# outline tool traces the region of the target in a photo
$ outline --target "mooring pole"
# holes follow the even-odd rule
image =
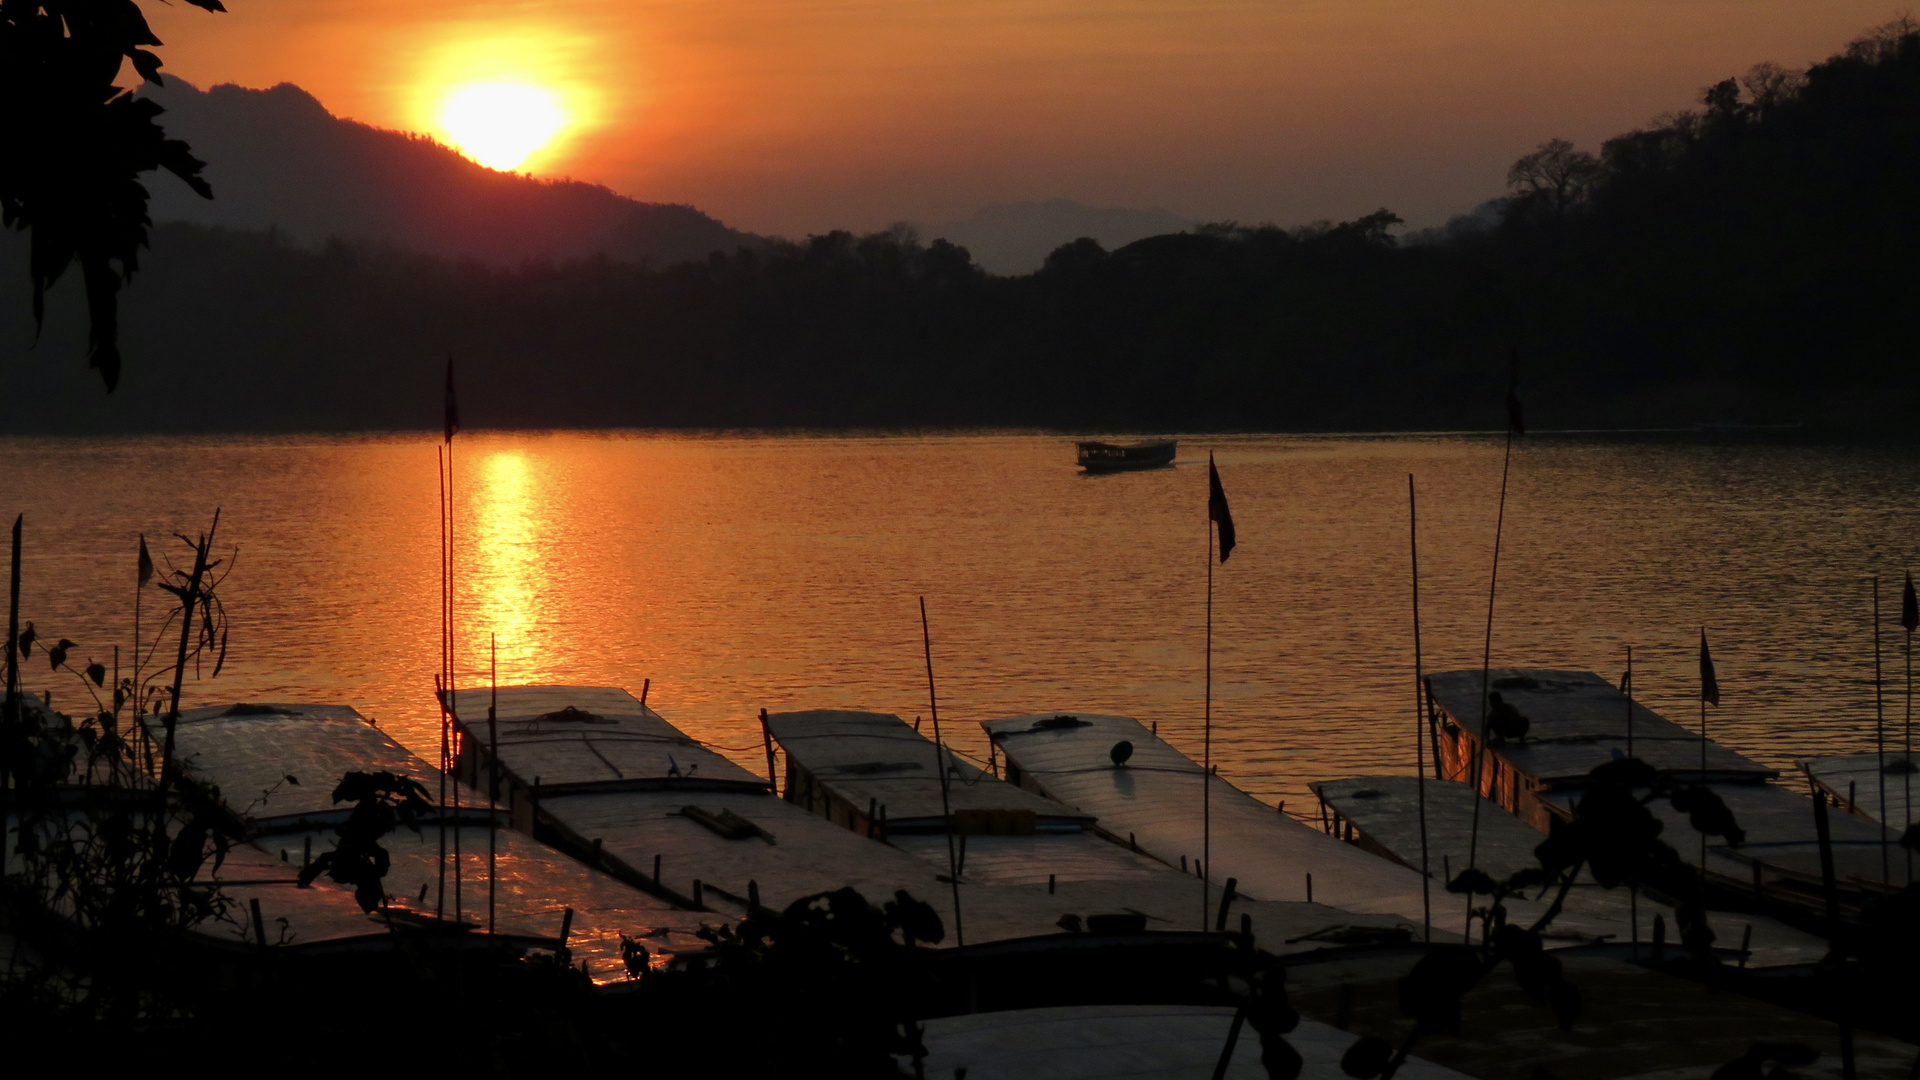
[[[1410,552],[1412,591],[1414,658],[1415,662],[1416,766],[1418,805],[1420,832],[1424,939],[1430,943],[1432,926],[1430,886],[1429,841],[1426,798],[1425,734],[1421,729],[1424,723],[1424,680],[1420,625],[1419,580],[1417,545],[1417,510],[1414,475],[1408,475],[1409,491]]]
[[[1877,574],[1872,579],[1873,646],[1875,678],[1876,744],[1880,832],[1880,847],[1883,875],[1883,884],[1890,883],[1890,850],[1888,840],[1888,820],[1890,816],[1886,795],[1886,762],[1885,743],[1879,595]]]
[[[954,821],[951,809],[946,760],[944,756],[930,647],[930,630],[923,595],[919,600],[923,626],[923,645],[929,688],[930,714],[934,731],[935,755],[948,848],[951,886],[954,906],[956,947],[965,947],[959,881],[960,876],[958,859],[954,838]]]
[[[495,919],[497,880],[497,816],[500,798],[498,741],[497,736],[497,634],[490,632],[490,698],[488,711],[489,769],[490,776],[488,814],[489,831],[488,862],[488,930],[490,935],[495,933]]]

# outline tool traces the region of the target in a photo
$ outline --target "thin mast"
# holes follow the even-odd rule
[[[930,713],[934,731],[935,753],[947,840],[955,922],[956,947],[964,947],[964,935],[959,884],[959,870],[953,834],[954,822],[950,802],[947,766],[942,743],[930,646],[930,634],[924,596],[919,598],[923,627],[923,644],[929,688]]]
[[[1211,869],[1210,848],[1211,728],[1211,646],[1214,566],[1213,558],[1214,538],[1214,523],[1210,513],[1208,521],[1206,558],[1207,578],[1205,648],[1205,684],[1203,704],[1203,853],[1199,870],[1202,883],[1202,901],[1200,909],[1200,930],[1207,930],[1210,901],[1210,882],[1208,876]]]
[[[1886,768],[1879,598],[1877,574],[1872,579],[1873,643],[1875,679],[1876,743],[1880,830],[1880,848],[1884,883],[1890,883],[1890,851],[1888,843],[1888,805],[1886,797]]]
[[[1416,769],[1420,832],[1424,938],[1431,943],[1432,918],[1431,911],[1429,851],[1425,780],[1424,687],[1420,624],[1418,558],[1417,551],[1417,512],[1414,477],[1410,472],[1408,477],[1414,656],[1415,661]]]
[[[495,933],[495,898],[497,878],[496,852],[497,844],[497,816],[499,793],[499,766],[497,732],[497,635],[490,632],[490,698],[488,712],[489,766],[490,778],[488,808],[488,933]]]
[[[436,811],[438,841],[436,903],[436,918],[444,918],[446,874],[446,781],[449,735],[447,721],[448,696],[450,692],[447,676],[447,661],[450,634],[448,600],[448,562],[447,479],[444,450],[436,447],[436,472],[439,489],[439,518],[441,544],[440,561],[440,616],[442,636],[440,655],[440,672],[436,682],[440,698],[440,733],[438,797]]]
[[[455,495],[453,441],[449,438],[446,445],[447,494],[447,600],[448,650],[446,724],[448,731],[449,766],[455,766],[460,738],[456,700],[455,631],[455,530]],[[459,779],[456,775],[452,783],[453,825],[454,907],[456,922],[463,919],[462,895],[463,868],[462,864]]]
[[[1469,773],[1473,792],[1468,868],[1477,866],[1477,837],[1480,814],[1482,762],[1487,753],[1489,711],[1491,639],[1497,591],[1498,568],[1504,525],[1504,510],[1507,494],[1512,450],[1517,430],[1521,425],[1517,395],[1517,369],[1518,353],[1516,348],[1510,381],[1509,412],[1490,581],[1483,654],[1483,678],[1479,735]],[[1466,934],[1470,938],[1474,897],[1469,893],[1466,897]]]

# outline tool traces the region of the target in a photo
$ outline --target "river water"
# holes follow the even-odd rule
[[[531,433],[462,435],[455,449],[457,652],[463,685],[486,681],[489,635],[497,639],[499,681],[652,686],[648,702],[685,730],[760,772],[758,711],[834,707],[928,714],[918,597],[926,597],[942,726],[962,750],[986,753],[978,720],[1064,709],[1135,715],[1198,758],[1202,734],[1207,589],[1206,454],[1215,453],[1239,530],[1239,548],[1213,572],[1213,756],[1233,783],[1304,816],[1312,780],[1413,769],[1415,723],[1407,481],[1418,481],[1423,660],[1428,671],[1480,666],[1503,442],[1482,436],[1184,438],[1175,468],[1090,478],[1073,468],[1071,440],[1056,435],[805,436]],[[1696,641],[1706,627],[1724,696],[1710,718],[1716,739],[1778,767],[1804,754],[1873,747],[1874,667],[1869,575],[1881,575],[1888,723],[1897,734],[1907,716],[1898,588],[1920,545],[1920,453],[1907,449],[1765,443],[1704,436],[1530,437],[1514,450],[1491,651],[1495,665],[1588,668],[1616,679],[1633,644],[1638,690],[1651,707],[1686,725],[1698,723]],[[26,513],[23,610],[44,636],[73,638],[75,660],[130,663],[137,538],[144,532],[163,564],[221,508],[217,547],[234,558],[221,591],[232,625],[229,660],[218,678],[188,682],[187,702],[318,701],[353,705],[431,760],[439,737],[432,693],[440,639],[435,437],[0,440],[0,513]],[[26,684],[71,709],[85,700],[77,680],[45,670],[37,653]],[[164,599],[147,588],[148,630]]]

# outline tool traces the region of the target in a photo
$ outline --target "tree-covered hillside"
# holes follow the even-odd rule
[[[1706,90],[1702,107],[1608,141],[1595,155],[1552,141],[1514,166],[1506,199],[1456,226],[1397,243],[1391,213],[1305,230],[1225,225],[1143,240],[1110,252],[1087,240],[1059,248],[1038,273],[1013,279],[984,274],[959,247],[899,230],[863,238],[840,233],[660,269],[605,260],[503,268],[338,243],[317,253],[265,235],[165,226],[124,304],[126,381],[104,401],[77,360],[72,295],[36,352],[14,352],[0,367],[5,426],[14,430],[430,428],[445,355],[458,358],[468,423],[499,426],[1032,425],[1083,428],[1425,429],[1498,426],[1509,350],[1519,348],[1530,415],[1536,426],[1659,426],[1731,420],[1897,431],[1916,413],[1920,381],[1910,360],[1920,202],[1920,34],[1903,20],[1804,73],[1764,65]],[[5,308],[6,340],[23,347],[32,337],[21,289]]]

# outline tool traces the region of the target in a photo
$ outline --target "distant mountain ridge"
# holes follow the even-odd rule
[[[167,109],[161,123],[205,161],[216,199],[204,201],[168,177],[150,178],[154,220],[253,230],[278,229],[299,243],[312,246],[334,238],[391,245],[432,254],[510,265],[527,260],[565,261],[595,257],[660,265],[706,258],[711,252],[760,247],[764,238],[736,230],[689,206],[640,202],[598,185],[569,180],[547,180],[486,169],[427,137],[381,129],[333,116],[316,98],[290,83],[259,91],[225,83],[204,92],[177,78],[142,91]]]
[[[977,264],[991,273],[1010,276],[1029,274],[1041,268],[1047,256],[1059,247],[1081,238],[1092,238],[1110,251],[1143,238],[1191,230],[1193,224],[1164,209],[1093,208],[1063,197],[1049,200],[989,205],[962,219],[919,228],[925,235],[943,238],[968,249]]]

